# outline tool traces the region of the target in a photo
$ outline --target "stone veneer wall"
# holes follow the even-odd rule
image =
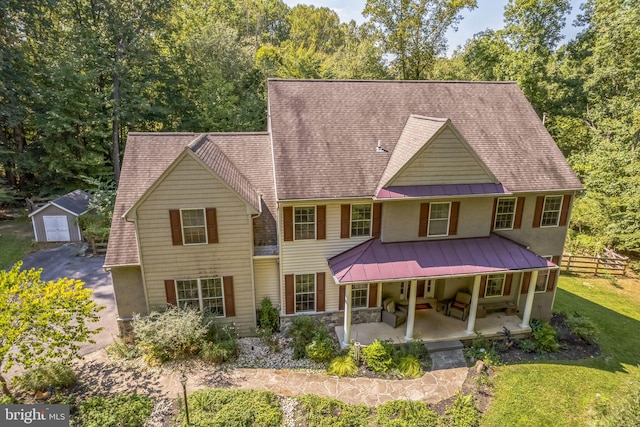
[[[352,312],[352,324],[371,323],[381,322],[381,309],[379,308],[372,308],[354,309]],[[344,311],[336,311],[334,312],[310,313],[304,315],[320,320],[328,326],[331,329],[344,324]],[[300,315],[288,315],[280,317],[280,327],[282,332],[286,332],[290,326],[294,318],[304,314],[298,314]]]

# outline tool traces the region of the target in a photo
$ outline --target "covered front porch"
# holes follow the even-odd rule
[[[443,312],[438,312],[434,309],[416,311],[413,339],[425,342],[436,342],[454,340],[463,340],[473,338],[475,334],[470,334],[466,331],[467,323],[453,317],[445,316]],[[407,342],[405,325],[395,328],[382,322],[368,323],[355,324],[351,326],[350,336],[352,341],[358,342],[362,345],[370,345],[375,339],[390,341],[394,343],[402,343]],[[503,330],[504,326],[514,334],[530,332],[530,328],[521,326],[522,319],[514,315],[508,316],[503,313],[490,313],[484,318],[475,319],[475,331],[487,337],[498,336]],[[344,341],[344,326],[335,326],[335,332],[342,344]]]

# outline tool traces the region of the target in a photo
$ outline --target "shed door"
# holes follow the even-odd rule
[[[46,234],[46,240],[50,242],[70,241],[70,237],[67,218],[66,216],[43,216],[44,225]]]

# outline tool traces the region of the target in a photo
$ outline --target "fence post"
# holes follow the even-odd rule
[[[567,265],[566,266],[566,271],[569,272],[570,270],[572,255],[570,252],[568,255]]]
[[[600,258],[598,257],[596,257],[596,265],[594,275],[596,276],[598,275],[598,271],[600,262]]]

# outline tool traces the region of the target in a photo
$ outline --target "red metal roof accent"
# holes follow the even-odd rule
[[[383,243],[377,238],[369,240],[329,259],[329,266],[337,284],[404,280],[418,278],[427,278],[447,276],[462,276],[497,273],[509,271],[530,270],[553,268],[557,266],[522,246],[498,235],[493,234],[487,237],[462,239],[432,240]]]
[[[381,189],[376,196],[377,199],[417,198],[424,197],[468,196],[475,195],[499,195],[512,194],[509,190],[501,184],[487,183],[479,184],[457,184],[435,185],[394,186]]]

